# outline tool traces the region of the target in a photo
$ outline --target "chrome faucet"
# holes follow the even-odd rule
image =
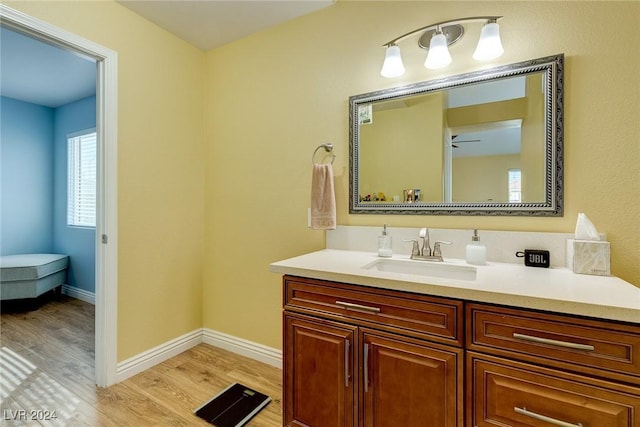
[[[422,244],[421,246],[418,240],[410,240],[413,244],[412,251],[410,259],[437,262],[442,262],[443,260],[441,249],[441,244],[450,245],[453,243],[449,241],[436,241],[434,244],[433,249],[431,249],[429,231],[427,228],[422,228],[419,233],[419,239],[422,239]]]

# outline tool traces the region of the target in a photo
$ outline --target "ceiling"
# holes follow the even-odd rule
[[[115,0],[120,4],[202,50],[206,51],[334,4],[334,0],[260,0],[256,1],[242,0]],[[29,37],[2,27],[0,34],[0,95],[53,108],[93,95],[96,89],[96,66],[94,62],[71,52]]]
[[[166,0],[160,1],[138,0],[115,0],[119,3],[152,22],[202,50],[207,51],[244,37],[329,6],[334,4],[334,0],[253,0]]]
[[[71,52],[34,39],[3,27],[0,31],[0,95],[39,105],[54,108],[96,94],[96,63]]]

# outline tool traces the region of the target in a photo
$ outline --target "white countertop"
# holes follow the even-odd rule
[[[476,281],[458,280],[364,269],[362,267],[379,259],[376,253],[346,250],[326,249],[269,264],[270,271],[283,274],[413,292],[423,294],[526,308],[630,322],[640,324],[640,289],[619,278],[576,274],[565,268],[533,268],[517,264],[488,262],[486,266],[477,266]],[[445,259],[446,264],[468,265],[464,260]],[[394,255],[393,259],[407,259],[407,255]]]

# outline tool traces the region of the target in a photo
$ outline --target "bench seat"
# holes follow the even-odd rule
[[[54,254],[22,254],[18,255],[9,255],[0,257],[0,300],[6,300],[35,298],[53,289],[60,287],[66,282],[69,259],[68,255]]]

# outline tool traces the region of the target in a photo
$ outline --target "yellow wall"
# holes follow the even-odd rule
[[[391,2],[339,1],[336,5],[203,54],[114,2],[12,2],[8,5],[113,49],[119,53],[119,299],[118,360],[122,360],[202,326],[274,347],[281,347],[281,277],[268,271],[268,263],[324,247],[324,232],[306,229],[312,152],[320,143],[333,142],[337,156],[335,165],[338,224],[412,226],[572,232],[578,212],[585,212],[612,243],[612,273],[640,286],[640,175],[638,78],[640,58],[627,47],[640,45],[639,2]],[[557,53],[565,53],[565,217],[541,218],[349,215],[348,211],[348,96]],[[430,23],[459,17],[500,13],[505,54],[493,64],[476,64],[470,58],[480,26],[469,28],[467,36],[450,50],[455,61],[442,71],[430,71],[423,68],[424,52],[410,49],[411,40],[401,42],[407,73],[399,79],[384,79],[378,75],[385,51],[380,45],[402,33]],[[622,44],[616,35],[626,34]]]
[[[521,165],[520,155],[515,154],[511,155],[502,155],[452,158],[452,202],[459,202],[509,202],[509,196],[508,173],[509,169],[519,169]]]
[[[118,272],[118,361],[126,359],[198,328],[202,326],[202,269],[204,206],[203,196],[204,182],[202,101],[204,54],[198,50],[114,2],[46,2],[3,2],[9,6],[116,51],[118,55],[118,233],[119,240]]]
[[[334,6],[206,53],[205,115],[207,149],[204,326],[275,347],[280,347],[281,277],[268,271],[268,263],[325,247],[323,233],[305,228],[311,175],[310,155],[319,143],[334,142],[338,224],[428,227],[573,232],[578,212],[585,212],[612,243],[612,273],[640,286],[640,197],[638,76],[640,72],[640,58],[627,48],[640,43],[637,21],[640,3],[630,2],[339,2]],[[348,208],[348,96],[501,64],[506,64],[559,53],[565,53],[565,216],[552,218],[349,215]],[[469,27],[466,37],[452,48],[453,63],[440,72],[423,68],[424,52],[412,48],[413,40],[400,41],[407,73],[397,79],[385,79],[378,75],[384,55],[383,43],[412,29],[452,18],[490,14],[505,15],[500,22],[505,54],[492,64],[479,64],[470,59],[481,26]],[[617,35],[626,34],[622,44]]]
[[[480,104],[451,108],[447,110],[447,117],[449,125],[453,128],[475,125],[483,125],[487,123],[496,122],[507,121],[525,118],[527,114],[527,98],[519,98]]]
[[[522,202],[545,202],[545,166],[546,160],[544,116],[544,98],[542,81],[543,73],[534,73],[526,77],[526,93],[524,97],[482,104],[465,106],[448,109],[446,114],[449,125],[453,128],[463,128],[467,126],[482,125],[493,122],[499,122],[517,120],[521,120],[520,158],[516,163],[512,163],[500,169],[500,179],[486,179],[474,186],[464,189],[459,179],[453,185],[454,190],[452,199],[457,202],[472,201],[508,201],[507,180],[507,170],[511,168],[520,168],[522,173]],[[465,176],[470,177],[482,170],[477,167],[483,164],[484,170],[491,170],[490,165],[484,161],[478,162],[467,159],[456,162],[462,166],[454,166],[455,176],[459,178],[459,171],[466,169]],[[491,190],[487,188],[476,193],[474,187],[479,189],[483,183],[494,181],[503,183],[501,187]],[[493,173],[498,174],[499,171],[494,169]]]
[[[521,149],[520,153],[522,178],[521,187],[523,201],[545,201],[545,168],[540,165],[545,165],[546,155],[545,148],[538,143],[545,139],[544,124],[544,94],[542,90],[542,74],[534,74],[527,77],[526,86],[527,112],[522,123],[521,132]]]
[[[359,152],[360,186],[362,195],[383,192],[389,201],[393,201],[393,196],[397,196],[403,201],[403,189],[421,189],[421,201],[442,202],[443,198],[442,168],[443,160],[443,93],[435,93],[420,97],[416,102],[410,102],[405,107],[386,109],[377,112],[374,107],[372,124],[360,125],[360,148]]]

